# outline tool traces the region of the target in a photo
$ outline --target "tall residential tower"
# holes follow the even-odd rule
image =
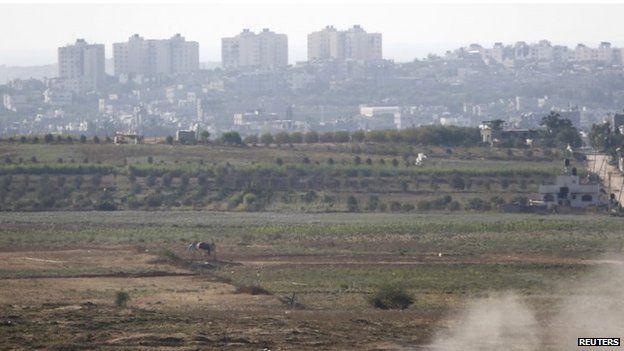
[[[83,93],[88,91],[97,90],[103,85],[105,77],[105,49],[103,44],[89,44],[83,39],[78,39],[74,44],[58,48],[58,61],[59,77],[64,87],[76,93]]]
[[[288,41],[286,35],[273,32],[265,28],[260,33],[256,34],[248,29],[244,29],[240,34],[234,37],[222,38],[222,61],[223,67],[228,69],[245,68],[256,68],[273,69],[286,66],[288,65]]]
[[[114,70],[116,77],[122,74],[150,76],[167,75],[172,75],[191,72],[199,70],[199,44],[194,41],[186,41],[184,37],[178,34],[169,39],[145,39],[136,34],[129,38],[127,42],[113,44]]]
[[[382,35],[379,33],[367,33],[360,25],[356,25],[345,31],[338,31],[332,26],[328,26],[321,31],[313,32],[308,35],[308,61],[336,60],[338,61],[349,60],[356,60],[361,61],[378,60],[382,59]]]

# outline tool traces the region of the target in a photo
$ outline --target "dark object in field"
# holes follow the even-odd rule
[[[216,246],[214,242],[210,243],[204,242],[193,242],[187,246],[187,252],[195,252],[199,250],[203,251],[206,256],[211,256],[215,251]]]

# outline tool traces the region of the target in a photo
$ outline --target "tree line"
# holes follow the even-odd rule
[[[368,131],[360,130],[351,132],[347,131],[337,131],[319,132],[315,131],[303,132],[293,132],[289,133],[284,131],[273,134],[269,133],[247,135],[243,138],[236,132],[224,133],[219,140],[224,143],[241,144],[262,144],[267,145],[271,144],[332,143],[366,142],[381,143],[402,143],[439,146],[476,146],[481,144],[479,129],[475,128],[448,126],[425,126],[400,130],[374,130]]]

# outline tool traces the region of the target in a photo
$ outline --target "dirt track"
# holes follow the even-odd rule
[[[615,194],[616,198],[620,204],[624,197],[624,177],[615,166],[609,164],[609,157],[602,154],[587,154],[588,159],[587,163],[589,170],[599,175],[606,190],[610,189],[610,192]]]

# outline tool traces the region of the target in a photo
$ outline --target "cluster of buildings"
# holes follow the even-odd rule
[[[222,39],[222,66],[227,69],[255,68],[270,69],[288,66],[288,40],[286,35],[273,32],[266,28],[257,34],[245,28],[241,33],[236,36]],[[308,61],[345,61],[349,60],[362,61],[382,60],[382,37],[380,33],[368,33],[358,24],[347,30],[339,31],[331,25],[319,31],[308,34]]]
[[[179,33],[168,39],[146,39],[134,33],[126,42],[113,43],[114,76],[123,80],[136,77],[149,78],[191,73],[200,70],[198,41],[188,41]],[[266,28],[258,33],[245,29],[239,34],[233,37],[221,38],[222,67],[226,69],[279,69],[288,66],[288,38],[286,34],[275,33]],[[380,33],[368,33],[358,24],[347,30],[339,31],[331,26],[308,35],[308,56],[310,61],[329,60],[343,61],[348,60],[365,61],[382,59],[382,42]],[[73,44],[58,48],[58,68],[59,88],[80,94],[101,89],[106,78],[105,69],[105,48],[103,44],[89,44],[83,39],[79,39]]]
[[[147,77],[152,77],[162,75],[173,75],[193,72],[199,70],[199,47],[197,42],[187,41],[179,33],[169,39],[152,39],[146,40],[135,33],[127,42],[113,44],[114,75],[118,77],[136,75]],[[105,68],[105,48],[103,44],[89,44],[83,39],[79,39],[73,44],[58,48],[58,87],[78,94],[100,90],[104,85],[106,77]]]
[[[448,51],[445,56],[446,59],[461,59],[478,58],[488,63],[494,63],[503,65],[510,68],[521,63],[528,62],[555,63],[563,63],[576,62],[580,63],[595,62],[608,65],[613,64],[623,64],[623,49],[614,47],[608,42],[601,42],[598,47],[593,48],[580,43],[573,49],[563,45],[553,45],[549,40],[542,40],[536,43],[527,44],[526,42],[522,41],[517,42],[513,45],[505,45],[499,42],[495,43],[491,48],[486,48],[479,44],[475,43],[469,45],[453,51]]]
[[[294,120],[292,116],[279,114],[274,112],[268,112],[259,109],[240,113],[235,113],[233,117],[232,129],[244,134],[258,134],[266,132],[270,133],[283,132],[291,132],[298,131],[303,132],[309,130],[310,125],[304,121],[300,121]]]
[[[400,63],[383,59],[382,34],[367,32],[357,25],[341,30],[330,25],[308,35],[308,60],[289,65],[287,36],[267,29],[255,32],[246,29],[235,36],[221,39],[222,69],[202,69],[199,60],[199,44],[178,34],[166,39],[150,39],[134,34],[127,41],[112,44],[112,62],[106,62],[104,45],[88,43],[81,39],[58,50],[58,78],[18,80],[0,86],[0,134],[54,132],[111,135],[116,132],[145,135],[176,135],[176,131],[209,131],[213,137],[224,131],[236,130],[244,134],[285,131],[402,129],[432,124],[477,127],[485,120],[504,120],[506,128],[519,130],[536,128],[544,115],[554,110],[572,121],[577,128],[586,130],[599,121],[610,111],[619,110],[624,103],[624,87],[618,84],[622,74],[621,50],[603,42],[597,49],[580,45],[573,50],[544,41],[531,44],[520,42],[513,45],[496,44],[489,49],[476,44],[447,53],[446,59],[432,56],[424,60]]]

